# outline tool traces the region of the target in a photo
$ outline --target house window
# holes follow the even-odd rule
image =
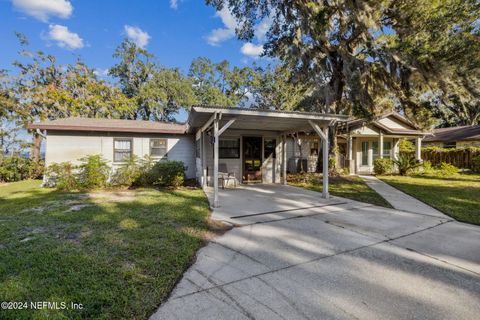
[[[274,159],[276,158],[276,151],[275,153],[276,145],[276,139],[265,139],[264,142],[264,158],[266,159],[270,157]]]
[[[374,162],[377,158],[379,158],[379,143],[375,141],[372,141],[372,158]]]
[[[228,159],[236,159],[240,158],[240,140],[238,139],[220,139],[219,142],[219,158]]]
[[[116,162],[120,162],[128,160],[132,156],[133,144],[133,143],[132,139],[114,139],[114,161]]]
[[[391,156],[391,142],[384,142],[383,145],[383,158],[390,158]]]
[[[362,142],[362,160],[361,162],[363,166],[367,166],[368,164],[368,153],[369,145],[368,141],[364,141],[366,142]]]
[[[313,156],[317,156],[319,152],[319,142],[317,141],[310,141],[310,155]]]
[[[167,139],[150,139],[150,156],[155,157],[165,157],[167,154]]]
[[[446,142],[443,144],[443,148],[456,148],[456,142],[454,141],[452,142]]]

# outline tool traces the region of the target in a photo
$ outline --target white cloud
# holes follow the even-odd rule
[[[229,8],[224,7],[221,11],[216,11],[216,17],[219,17],[222,21],[224,25],[224,28],[218,28],[211,31],[207,38],[207,43],[213,46],[218,46],[222,42],[232,38],[235,36],[235,30],[238,24],[235,18],[228,9]]]
[[[93,73],[97,76],[100,77],[107,77],[109,74],[109,69],[96,68]]]
[[[70,31],[66,26],[58,25],[49,25],[49,30],[47,38],[49,40],[55,41],[58,46],[63,48],[72,49],[78,49],[84,47],[83,39],[76,33]]]
[[[73,8],[70,2],[66,0],[12,0],[14,7],[18,10],[24,13],[44,22],[47,22],[50,16],[56,16],[64,19],[69,18],[72,13]]]
[[[258,45],[253,44],[249,42],[246,42],[241,48],[241,52],[245,55],[249,56],[250,57],[254,57],[254,58],[258,57],[262,54],[264,50],[263,45],[260,44]]]
[[[260,41],[264,41],[265,39],[266,34],[272,25],[273,19],[271,16],[269,16],[265,18],[256,26],[255,31],[255,37]]]
[[[151,37],[148,33],[142,30],[138,27],[127,25],[125,25],[124,28],[128,38],[134,42],[138,47],[143,48],[148,44]]]
[[[170,0],[170,7],[173,9],[177,9],[178,7],[178,3],[182,1],[180,0]]]

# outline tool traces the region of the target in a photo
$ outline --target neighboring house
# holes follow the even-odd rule
[[[355,119],[342,122],[338,130],[337,138],[339,150],[339,158],[336,159],[338,168],[348,168],[351,174],[367,174],[373,172],[373,164],[376,158],[390,158],[395,159],[399,153],[399,140],[404,139],[415,140],[416,146],[416,159],[421,160],[420,150],[423,138],[425,134],[406,118],[395,112],[392,112],[378,117],[372,121],[368,121],[365,119]],[[300,167],[300,158],[303,158],[303,170],[310,172],[315,172],[317,167],[318,155],[321,151],[318,136],[314,135],[303,135],[298,138],[291,138],[289,146],[287,150],[289,160],[289,168],[292,172],[297,171]]]
[[[432,134],[424,138],[425,146],[430,147],[457,148],[476,147],[480,147],[480,125],[475,125],[473,126],[463,126],[447,128],[443,128],[435,129]]]

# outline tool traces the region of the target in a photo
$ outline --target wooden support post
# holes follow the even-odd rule
[[[348,160],[351,161],[353,160],[353,139],[349,134],[347,138],[348,152]]]
[[[322,129],[324,130],[323,131],[324,137],[322,137],[323,147],[323,168],[322,177],[323,183],[322,198],[328,199],[329,197],[329,143],[328,138],[329,134],[328,132],[328,128],[327,126]]]
[[[219,137],[218,133],[219,127],[219,122],[218,118],[215,118],[213,122],[214,144],[214,166],[213,171],[214,197],[214,201],[213,205],[214,207],[218,207],[219,206],[218,183],[218,178],[219,150]]]
[[[283,177],[283,181],[282,181],[284,185],[287,185],[287,145],[287,141],[286,134],[283,134],[282,137],[282,167]]]
[[[379,158],[383,158],[384,149],[383,145],[384,141],[384,137],[382,132],[380,132],[379,137]]]
[[[415,148],[415,157],[417,161],[421,162],[422,160],[421,155],[421,151],[422,139],[421,137],[417,137],[416,139]]]

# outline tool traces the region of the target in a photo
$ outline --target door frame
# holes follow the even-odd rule
[[[264,137],[261,135],[257,135],[251,134],[253,135],[241,135],[241,167],[242,183],[262,183],[263,181],[263,175],[262,170],[264,159],[263,160],[264,152]],[[261,162],[259,171],[261,176],[260,180],[250,181],[244,179],[245,175],[245,146],[244,139],[246,138],[259,138],[261,142],[261,155],[260,160]]]

